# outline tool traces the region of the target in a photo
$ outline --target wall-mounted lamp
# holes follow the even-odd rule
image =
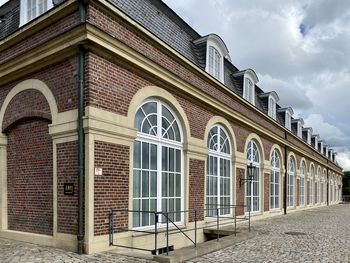
[[[251,164],[247,165],[247,178],[244,178],[244,175],[241,174],[240,177],[240,186],[242,186],[247,180],[250,184],[252,181],[255,173],[256,167],[252,164],[254,163],[249,163]]]

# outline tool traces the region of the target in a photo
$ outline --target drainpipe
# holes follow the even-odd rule
[[[83,255],[84,251],[84,189],[84,142],[84,130],[83,126],[84,108],[84,65],[85,51],[83,46],[79,46],[78,55],[78,231],[77,236],[78,244],[78,253]],[[85,24],[86,16],[86,8],[85,4],[83,0],[79,0],[79,8],[80,22]]]
[[[283,202],[284,214],[287,214],[287,183],[288,169],[287,164],[288,164],[287,160],[288,156],[288,147],[289,146],[285,145],[284,157],[285,173],[284,181],[283,196]],[[287,143],[288,136],[287,131],[285,131],[285,139]]]

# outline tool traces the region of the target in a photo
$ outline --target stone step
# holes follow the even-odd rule
[[[228,235],[221,238],[217,241],[216,239],[197,244],[197,247],[192,246],[190,247],[186,247],[179,249],[175,249],[174,251],[170,252],[168,256],[166,255],[157,255],[153,257],[153,260],[158,262],[165,263],[176,263],[181,262],[213,252],[241,242],[251,238],[257,234],[253,231],[250,232],[246,231],[241,231],[236,233],[238,235]]]

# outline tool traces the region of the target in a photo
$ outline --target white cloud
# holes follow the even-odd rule
[[[324,120],[323,116],[319,114],[311,114],[304,120],[306,126],[310,126],[313,127],[313,131],[315,134],[319,134],[321,135],[321,139],[325,139],[327,144],[330,144],[334,146],[339,147],[350,141],[350,140],[349,136],[348,136],[337,127],[328,123]]]
[[[343,171],[350,171],[350,160],[349,155],[350,157],[350,153],[349,151],[347,152],[339,152],[336,157],[336,160],[338,163],[343,169]]]

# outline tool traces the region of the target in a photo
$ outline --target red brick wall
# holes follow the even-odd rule
[[[189,164],[189,191],[188,195],[189,197],[189,210],[197,208],[197,220],[204,220],[204,207],[205,199],[204,201],[205,191],[204,187],[205,185],[205,162],[201,160],[190,159]],[[194,213],[190,211],[189,216],[189,221],[192,222],[194,221]]]
[[[266,173],[264,175],[264,209],[262,210],[266,211],[269,211],[270,207],[270,174]]]
[[[53,94],[55,98],[59,112],[67,111],[69,110],[76,109],[77,105],[77,81],[75,76],[76,72],[76,64],[77,66],[76,56],[75,56],[63,61],[56,64],[51,65],[42,70],[20,79],[0,87],[0,105],[2,105],[7,95],[14,86],[23,81],[29,79],[38,79],[44,82],[49,88]],[[35,102],[26,102],[26,106],[27,105],[35,106]],[[27,97],[21,96],[26,100],[32,99],[31,97]],[[41,108],[35,107],[34,110],[46,110]],[[14,111],[10,110],[8,114],[12,115]],[[28,96],[33,96],[26,93],[24,93]],[[14,108],[15,111],[18,108]]]
[[[95,176],[94,183],[95,183],[94,192],[94,231],[95,235],[102,235],[108,233],[108,216],[111,209],[128,209],[129,201],[129,165],[130,149],[126,146],[95,141],[94,149],[95,153],[95,165],[103,168],[103,176]],[[124,212],[113,225],[121,227],[128,227],[128,215]]]
[[[46,27],[27,38],[21,41],[16,44],[9,46],[7,49],[0,51],[0,61],[4,62],[8,60],[41,44],[49,40],[54,37],[61,35],[61,34],[79,24],[79,14],[77,10],[76,12],[66,16],[62,19],[53,23],[47,27]]]
[[[48,121],[40,119],[20,121],[7,131],[8,141],[8,159],[7,163],[8,167],[8,227],[12,230],[52,235],[53,219],[53,192],[52,145],[52,141],[48,132]]]
[[[240,168],[237,168],[236,171],[236,205],[244,205],[245,203],[245,184],[240,185],[240,181],[241,175],[244,179],[245,170]],[[236,213],[237,211],[237,215],[243,215],[244,213],[244,208],[242,207],[238,208],[237,207]]]
[[[67,143],[57,144],[57,211],[57,221],[58,227],[57,231],[61,233],[76,234],[77,232],[78,203],[78,187],[77,183],[78,165],[78,155],[77,141]],[[74,183],[74,195],[64,195],[64,183]]]

